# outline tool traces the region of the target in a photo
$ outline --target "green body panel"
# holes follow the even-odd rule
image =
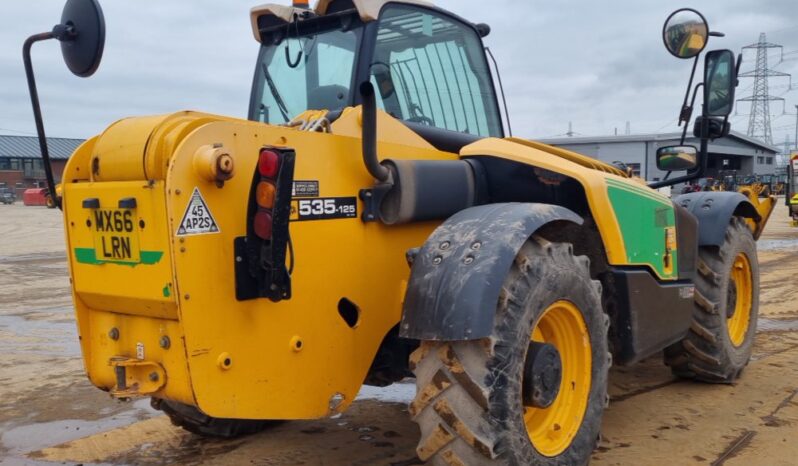
[[[669,259],[673,265],[665,269],[665,256],[668,252],[666,239],[668,233],[666,229],[670,228],[675,239],[675,218],[674,207],[669,199],[652,190],[607,178],[608,195],[621,230],[628,260],[632,264],[646,265],[652,268],[661,279],[676,279],[678,267],[675,248],[670,252]]]

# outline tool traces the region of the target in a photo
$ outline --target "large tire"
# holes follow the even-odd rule
[[[601,308],[601,288],[599,282],[590,279],[588,258],[573,256],[571,244],[553,243],[534,236],[521,250],[504,282],[496,313],[493,332],[490,337],[471,341],[424,341],[411,356],[411,368],[416,375],[417,393],[409,411],[422,432],[416,453],[423,460],[440,465],[578,465],[587,463],[598,439],[602,415],[607,402],[607,376],[611,360],[607,347],[608,318]],[[582,337],[571,341],[576,355],[589,365],[572,364],[562,355],[562,380],[557,398],[548,409],[525,407],[523,400],[523,374],[531,336],[542,335],[553,327],[542,326],[562,303],[571,303],[579,320],[564,311],[563,316],[582,321]],[[562,409],[562,400],[577,399],[568,414],[578,413],[568,422],[562,422],[562,433],[558,432],[558,423],[529,423],[547,434],[566,439],[558,444],[557,452],[545,454],[533,442],[524,417],[544,416]],[[554,336],[545,341],[561,350]],[[581,402],[577,398],[580,389],[583,397]]]
[[[737,379],[751,357],[757,322],[759,299],[759,274],[756,245],[750,229],[743,218],[735,217],[729,222],[722,247],[700,247],[699,252],[693,318],[689,332],[683,340],[665,349],[665,360],[675,374],[681,377],[716,383],[730,383]]]
[[[257,433],[269,427],[280,423],[282,421],[236,419],[216,418],[206,415],[195,407],[174,401],[152,398],[151,403],[153,408],[161,410],[168,415],[173,425],[180,427],[194,434],[207,437],[225,438],[229,439]]]

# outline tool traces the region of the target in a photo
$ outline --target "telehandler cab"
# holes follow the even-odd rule
[[[768,216],[737,192],[697,192],[670,199],[652,189],[704,177],[708,140],[728,134],[737,70],[731,50],[716,50],[706,53],[704,77],[690,100],[692,75],[680,117],[687,128],[698,89],[703,89],[702,111],[694,126],[702,147],[660,147],[656,163],[663,169],[686,174],[649,185],[616,167],[560,148],[508,136],[482,39],[491,31],[420,0],[320,0],[314,7],[265,5],[250,10],[254,37],[262,44],[256,65],[248,120],[191,112],[122,119],[80,146],[69,160],[58,192],[46,163],[50,191],[63,211],[75,308],[85,368],[93,384],[119,398],[147,396],[177,424],[195,433],[228,437],[258,431],[276,420],[319,418],[344,411],[364,384],[383,386],[414,375],[418,391],[408,410],[421,429],[418,458],[440,465],[586,464],[598,439],[611,363],[628,365],[664,350],[665,361],[678,376],[709,382],[734,382],[750,359],[757,319],[759,282],[756,242]],[[104,24],[97,0],[67,0],[61,24],[26,41],[24,55],[43,154],[47,154],[30,59],[30,46],[41,39],[58,38],[70,70],[83,77],[95,72],[103,51]],[[680,58],[698,58],[712,33],[699,13],[684,8],[669,16],[662,33],[668,51]]]

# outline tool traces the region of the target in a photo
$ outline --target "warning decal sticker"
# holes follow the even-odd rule
[[[209,209],[198,188],[195,187],[183,216],[176,234],[178,236],[184,236],[201,234],[218,233],[219,229]]]
[[[296,198],[307,197],[319,197],[319,180],[294,180],[292,188],[292,197]]]

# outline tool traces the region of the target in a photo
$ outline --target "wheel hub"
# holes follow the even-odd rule
[[[548,408],[554,401],[559,393],[562,376],[562,365],[560,355],[556,347],[550,344],[531,341],[528,348],[524,369],[522,393],[525,406],[540,408]]]
[[[754,293],[753,276],[750,261],[744,252],[740,252],[735,258],[732,265],[728,287],[726,313],[726,321],[727,333],[733,345],[738,348],[746,341],[746,337],[749,333]]]
[[[734,315],[736,310],[737,304],[737,288],[736,284],[734,280],[729,280],[728,290],[727,294],[726,317],[727,319],[731,319]]]

